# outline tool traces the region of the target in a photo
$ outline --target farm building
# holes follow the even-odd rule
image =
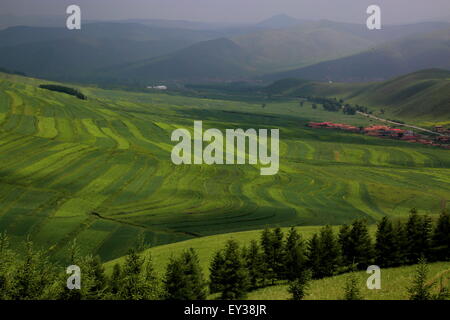
[[[374,125],[361,129],[359,127],[343,124],[328,122],[310,122],[306,125],[312,128],[317,128],[338,129],[358,133],[363,133],[369,136],[402,140],[407,142],[416,143],[450,149],[450,136],[431,137],[424,135],[419,135],[410,130],[399,129],[390,127],[385,125]]]

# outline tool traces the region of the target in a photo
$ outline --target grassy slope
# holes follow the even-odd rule
[[[428,69],[392,79],[384,82],[363,84],[333,83],[314,82],[296,79],[287,79],[278,81],[267,88],[268,92],[292,96],[302,95],[336,97],[342,98],[347,102],[361,104],[376,110],[383,108],[388,115],[414,122],[437,121],[450,121],[450,71],[435,69]]]
[[[378,107],[383,107],[390,113],[399,117],[406,118],[432,119],[439,120],[450,120],[450,71],[435,69],[431,69],[409,74],[383,83],[370,86],[365,90],[356,93],[352,101],[364,104],[370,103],[371,106]]]
[[[381,278],[381,290],[371,290],[367,289],[366,282],[370,275],[363,271],[357,273],[358,286],[364,300],[408,300],[408,290],[414,278],[415,266],[406,266],[404,267],[386,269],[382,269]],[[313,281],[312,280],[308,295],[304,298],[307,300],[339,300],[343,299],[346,280],[348,276],[347,274],[337,276]],[[283,300],[290,299],[290,295],[287,290],[288,285],[278,285],[257,290],[249,294],[247,299],[252,300]],[[446,278],[448,283],[450,276],[450,262],[430,263],[429,270],[429,281],[438,280],[447,269]]]
[[[180,254],[185,250],[191,248],[195,249],[198,254],[201,266],[205,275],[209,276],[209,264],[215,252],[219,249],[224,248],[227,241],[232,239],[237,241],[242,245],[248,245],[251,240],[258,240],[259,241],[262,230],[254,230],[250,231],[220,234],[197,239],[193,239],[171,244],[150,248],[144,251],[143,256],[151,255],[152,259],[154,263],[156,272],[162,275],[171,256],[176,256]],[[308,226],[304,227],[295,227],[304,239],[309,239],[312,235],[320,230],[321,226]],[[105,263],[105,267],[108,272],[113,270],[112,269],[115,263],[123,263],[125,257],[121,257]],[[290,229],[288,228],[282,228],[285,233]],[[372,225],[371,230],[374,231],[375,229]],[[335,231],[337,231],[338,227],[335,227]]]
[[[19,26],[0,31],[0,66],[10,69],[22,71],[28,74],[62,80],[82,80],[89,83],[104,80],[104,72],[98,72],[99,69],[120,65],[167,54],[179,50],[199,41],[217,38],[218,34],[212,31],[200,31],[140,25],[135,23],[121,23],[104,22],[100,23],[84,23],[82,32],[67,32],[62,23],[59,28],[47,28]]]
[[[450,199],[450,160],[446,150],[331,131],[318,132],[304,126],[308,119],[363,123],[367,120],[321,111],[313,112],[309,106],[300,108],[297,101],[268,103],[263,110],[261,104],[191,98],[161,94],[132,93],[91,88],[79,88],[89,97],[86,102],[67,95],[37,88],[44,81],[0,74],[0,178],[0,231],[6,230],[19,247],[28,233],[38,245],[50,249],[55,258],[63,258],[70,240],[77,238],[83,252],[99,254],[103,259],[112,259],[123,255],[141,234],[150,245],[159,245],[207,235],[258,229],[269,226],[341,224],[362,216],[373,222],[384,215],[399,217],[406,215],[411,206],[432,214],[438,213],[441,199]],[[180,127],[192,128],[193,120],[202,120],[205,127],[227,128],[272,127],[280,128],[280,173],[275,176],[261,176],[255,166],[175,166],[170,162],[171,130]]]
[[[160,277],[164,275],[165,268],[171,256],[176,256],[185,250],[190,248],[194,248],[198,254],[205,277],[209,275],[209,264],[216,250],[225,246],[226,241],[232,239],[237,241],[242,245],[246,245],[252,240],[260,240],[261,230],[255,230],[244,232],[216,235],[198,239],[194,239],[176,243],[155,247],[148,249],[144,252],[143,256],[148,257],[150,254],[156,270]],[[369,276],[366,272],[358,272],[357,277],[360,289],[364,299],[373,300],[408,299],[407,289],[414,276],[415,266],[407,266],[403,267],[382,270],[382,290],[369,290],[366,286],[366,281]],[[342,299],[344,293],[343,290],[348,275],[344,274],[338,276],[312,281],[307,300],[331,300]],[[281,284],[260,289],[253,291],[248,295],[247,299],[252,300],[285,300],[291,298],[286,284]],[[448,269],[450,273],[450,262],[443,262],[430,264],[429,280],[431,280]],[[297,230],[304,239],[308,239],[322,227],[318,226],[311,226],[309,227],[296,227]],[[111,272],[115,263],[123,263],[124,258],[122,257],[105,263],[106,272]],[[376,230],[375,226],[371,225],[369,229],[373,238]],[[336,232],[338,227],[333,227]],[[283,229],[286,232],[288,228]]]
[[[360,36],[317,23],[312,23],[287,28],[271,30],[265,30],[253,33],[243,35],[233,38],[234,41],[248,52],[254,57],[260,57],[260,60],[252,63],[257,66],[260,73],[265,73],[308,65],[322,61],[341,57],[368,49],[374,42]]]
[[[257,58],[250,56],[241,48],[233,42],[225,38],[218,39],[201,42],[168,55],[125,65],[108,71],[113,77],[136,79],[142,81],[157,81],[172,80],[228,78],[237,78],[252,71],[249,65],[250,61]]]

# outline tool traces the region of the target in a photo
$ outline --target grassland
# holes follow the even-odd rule
[[[281,80],[267,87],[268,93],[279,94],[286,96],[310,96],[335,97],[344,99],[346,103],[366,105],[371,110],[376,113],[383,109],[383,117],[406,120],[408,123],[417,124],[429,127],[439,124],[444,125],[450,124],[450,71],[437,69],[429,69],[409,74],[383,82],[363,83],[330,83],[306,81],[297,79],[289,79]]]
[[[404,267],[386,269],[382,269],[381,274],[381,290],[371,290],[367,288],[366,281],[370,275],[363,271],[357,272],[355,276],[357,280],[359,290],[364,300],[409,300],[408,288],[410,288],[415,275],[415,270],[416,266],[406,266]],[[308,294],[304,300],[342,300],[344,296],[344,292],[345,284],[348,278],[348,274],[344,274],[338,276],[316,280],[311,282]],[[252,300],[286,300],[290,299],[287,285],[278,285],[257,290],[252,292],[248,295],[247,299]],[[448,283],[450,279],[450,262],[443,262],[441,263],[433,263],[429,265],[429,273],[428,284],[436,280],[437,283],[433,290],[436,294],[439,286],[439,282],[441,278]]]
[[[195,249],[199,257],[201,267],[205,276],[209,277],[209,266],[214,254],[218,249],[223,248],[228,240],[236,240],[241,245],[248,245],[251,240],[260,240],[261,230],[250,231],[216,235],[169,244],[150,248],[144,251],[143,256],[147,257],[151,256],[156,271],[159,276],[163,276],[167,265],[172,256],[177,257],[185,250],[191,248]],[[395,268],[382,269],[382,290],[369,290],[365,284],[369,275],[363,271],[355,273],[359,289],[364,299],[371,300],[408,300],[408,290],[414,277],[415,266],[404,266]],[[342,274],[337,276],[311,281],[310,286],[306,300],[341,300],[344,295],[344,289],[348,274]],[[252,300],[285,300],[290,299],[287,284],[280,284],[251,291],[246,298]],[[430,263],[428,283],[438,279],[445,274],[444,281],[450,281],[450,262]],[[295,227],[304,240],[308,240],[312,235],[320,230],[321,226],[310,226],[306,227]],[[106,263],[105,268],[108,274],[112,272],[114,264],[124,262],[124,256]],[[373,224],[369,230],[374,239],[376,228]],[[211,295],[209,299],[215,299],[216,295]],[[337,232],[338,226],[332,227]],[[287,233],[288,228],[282,230]]]
[[[300,108],[298,101],[266,102],[265,109],[258,103],[203,99],[153,93],[134,93],[86,87],[77,88],[89,98],[83,101],[67,95],[37,88],[45,81],[0,73],[0,231],[7,231],[15,247],[20,247],[27,235],[40,246],[49,250],[55,259],[64,259],[70,240],[76,238],[83,252],[99,254],[105,261],[119,257],[142,236],[149,245],[154,246],[216,234],[260,229],[266,226],[308,226],[345,223],[362,216],[373,222],[383,216],[403,217],[412,206],[430,214],[438,214],[442,199],[450,199],[450,158],[447,150],[339,132],[315,131],[305,127],[308,120],[330,120],[364,124],[368,120],[322,111],[312,111],[309,105]],[[260,176],[257,166],[174,166],[170,160],[172,129],[183,127],[192,130],[193,120],[203,120],[204,127],[227,128],[280,128],[280,173],[275,176]]]
[[[197,252],[203,272],[206,276],[209,276],[209,266],[212,259],[217,250],[224,248],[228,240],[235,240],[242,246],[248,246],[251,240],[260,240],[262,230],[247,231],[214,235],[196,239],[192,239],[175,243],[153,247],[145,250],[141,253],[145,257],[151,257],[156,271],[159,275],[163,275],[171,257],[179,256],[185,250],[192,248]],[[305,241],[311,239],[312,235],[319,232],[322,226],[303,226],[295,228]],[[107,272],[111,272],[115,263],[123,264],[125,258],[121,257],[105,263],[105,268]],[[375,225],[371,225],[369,231],[373,236],[376,230]],[[339,228],[338,226],[333,226],[334,231],[337,233]],[[290,228],[282,228],[285,235]]]

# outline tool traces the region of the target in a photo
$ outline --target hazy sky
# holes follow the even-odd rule
[[[50,15],[65,14],[65,8],[70,4],[76,4],[81,7],[83,17],[87,19],[120,19],[143,18],[177,19],[216,22],[253,22],[265,19],[274,15],[284,13],[297,18],[308,19],[325,19],[364,23],[366,18],[366,10],[369,4],[377,4],[381,7],[383,22],[389,24],[404,23],[443,18],[450,19],[450,0],[0,0],[0,14],[23,15]]]

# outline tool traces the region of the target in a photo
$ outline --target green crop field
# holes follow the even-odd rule
[[[404,217],[413,206],[423,213],[434,215],[439,212],[442,200],[450,199],[450,151],[430,147],[334,131],[316,131],[304,126],[310,120],[330,120],[365,125],[365,119],[322,111],[314,111],[307,105],[300,107],[298,101],[268,102],[263,109],[261,103],[203,99],[156,93],[133,93],[116,90],[104,90],[93,87],[77,87],[89,100],[81,100],[69,95],[37,88],[47,81],[0,74],[0,231],[7,231],[15,247],[20,247],[27,236],[58,260],[64,259],[70,241],[76,238],[82,252],[98,254],[106,261],[122,256],[142,236],[151,247],[216,234],[260,229],[266,226],[311,226],[327,224],[338,225],[363,216],[373,223],[383,216]],[[261,176],[257,165],[177,166],[171,163],[170,152],[174,143],[169,140],[175,128],[193,129],[193,120],[202,120],[205,128],[280,128],[280,172],[274,176]]]

